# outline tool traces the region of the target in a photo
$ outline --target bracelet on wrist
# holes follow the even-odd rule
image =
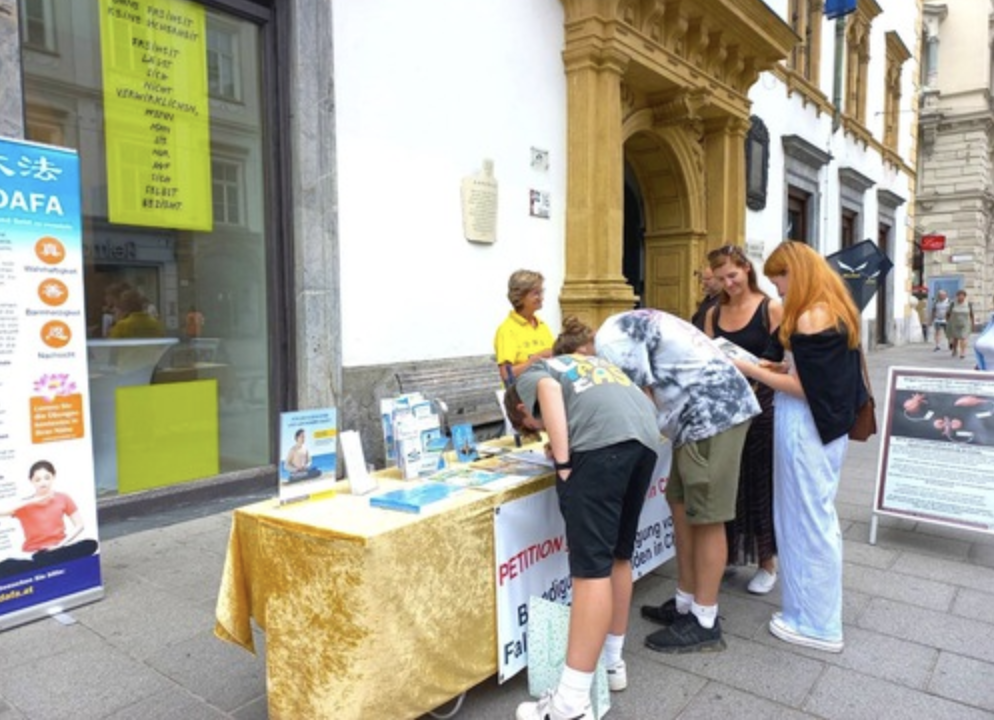
[[[564,462],[560,462],[553,459],[553,464],[554,468],[557,472],[563,470],[571,470],[573,466],[570,458]]]

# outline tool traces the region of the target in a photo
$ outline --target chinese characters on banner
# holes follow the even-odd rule
[[[205,11],[202,6],[182,0],[99,0],[109,215],[113,223],[208,231],[212,229],[210,142]]]
[[[0,139],[0,630],[47,615],[52,607],[67,608],[102,597],[98,550],[97,519],[89,416],[87,355],[83,289],[79,163],[74,151]]]

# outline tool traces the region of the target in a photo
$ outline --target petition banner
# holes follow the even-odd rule
[[[565,530],[554,487],[495,507],[495,539],[498,679],[502,684],[527,666],[527,644],[528,600],[532,595],[569,605],[572,595],[572,584],[569,572]],[[634,580],[644,576],[675,555],[674,533],[671,513],[664,494],[672,457],[671,444],[662,441],[657,451],[659,456],[640,519],[632,563]]]
[[[87,353],[83,286],[79,162],[74,151],[0,138],[0,630],[102,597],[98,552],[97,519],[89,413]]]

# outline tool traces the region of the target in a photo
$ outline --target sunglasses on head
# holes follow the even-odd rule
[[[739,246],[729,244],[710,251],[707,256],[709,261],[713,261],[721,257],[731,257],[733,256],[745,259],[745,255]]]

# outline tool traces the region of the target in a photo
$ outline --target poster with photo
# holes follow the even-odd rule
[[[981,531],[994,534],[994,375],[971,371],[946,371],[896,367],[890,369],[874,508],[874,512]],[[870,542],[875,539],[876,521],[874,516]]]
[[[280,426],[279,497],[281,503],[302,499],[330,490],[336,481],[337,465],[337,411],[334,407],[281,413]]]
[[[0,630],[102,598],[89,402],[89,386],[82,272],[83,261],[78,157],[74,151],[12,140],[0,140]]]

